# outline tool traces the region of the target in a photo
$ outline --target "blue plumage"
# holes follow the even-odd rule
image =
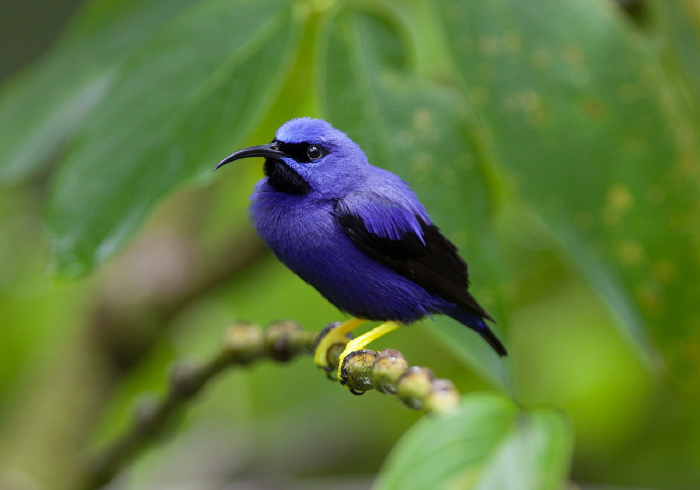
[[[258,156],[265,158],[265,178],[257,183],[251,199],[250,215],[258,234],[282,262],[342,311],[363,319],[409,323],[431,314],[447,314],[478,332],[501,355],[506,355],[506,350],[483,320],[491,318],[468,292],[468,270],[453,244],[442,235],[408,185],[395,174],[371,165],[358,145],[328,123],[320,119],[301,118],[291,120],[279,128],[272,143],[242,150],[227,157],[216,168],[239,158]]]

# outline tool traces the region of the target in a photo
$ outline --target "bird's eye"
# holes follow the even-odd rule
[[[321,158],[325,154],[324,150],[321,146],[315,145],[310,145],[307,150],[307,155],[310,160],[315,160]]]

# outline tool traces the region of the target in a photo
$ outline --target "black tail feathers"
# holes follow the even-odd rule
[[[508,355],[508,353],[505,347],[488,325],[485,324],[482,319],[482,323],[484,323],[484,327],[475,329],[489,344],[496,352],[499,356],[504,357]]]
[[[458,309],[457,311],[448,313],[446,313],[460,322],[477,332],[494,350],[499,356],[504,357],[508,355],[508,353],[504,345],[482,318],[473,313]]]

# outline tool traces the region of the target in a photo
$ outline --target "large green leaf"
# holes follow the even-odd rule
[[[86,272],[115,252],[136,229],[156,202],[176,186],[210,169],[226,151],[240,145],[268,108],[272,91],[280,84],[293,57],[298,39],[298,18],[283,0],[210,0],[199,2],[169,21],[126,63],[109,96],[90,114],[75,146],[55,179],[49,217],[50,228],[54,235],[55,272],[63,276],[76,276]]]
[[[334,124],[362,146],[371,163],[393,171],[409,182],[429,211],[434,221],[462,250],[469,262],[475,294],[502,324],[507,317],[502,288],[504,273],[498,245],[493,233],[487,180],[475,157],[476,150],[471,143],[467,101],[455,91],[420,78],[410,72],[406,51],[406,41],[398,25],[385,16],[344,9],[331,18],[324,28],[325,49],[319,62],[324,112]],[[508,383],[507,364],[498,358],[477,335],[451,319],[439,318],[437,325],[441,333],[450,340],[449,344],[487,377],[504,386]]]
[[[0,95],[0,186],[20,182],[54,161],[61,146],[73,133],[86,115],[109,90],[126,56],[141,45],[159,26],[186,6],[192,0],[96,0],[88,4],[78,16],[64,37],[42,62],[5,87]]]
[[[522,413],[510,400],[491,394],[475,394],[464,397],[457,410],[444,416],[426,417],[417,423],[398,443],[385,463],[375,487],[380,490],[439,488],[445,489],[522,490],[556,490],[565,488],[573,437],[570,428],[560,413],[550,409],[542,409]]]
[[[624,332],[648,353],[647,325],[675,373],[695,381],[700,373],[697,350],[700,341],[698,296],[700,292],[698,257],[700,230],[698,223],[698,164],[690,148],[681,147],[673,124],[681,125],[669,94],[660,89],[665,83],[656,61],[608,2],[565,0],[495,0],[488,2],[448,1],[444,4],[444,20],[449,45],[465,87],[494,141],[495,157],[506,172],[513,189],[523,198],[523,212],[542,224],[569,259],[585,275],[619,316]]]

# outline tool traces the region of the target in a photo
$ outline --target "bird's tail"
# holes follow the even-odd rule
[[[499,356],[503,357],[508,355],[506,348],[496,335],[486,323],[484,319],[475,313],[469,312],[459,308],[457,308],[452,312],[447,312],[448,315],[477,332],[496,352]]]

